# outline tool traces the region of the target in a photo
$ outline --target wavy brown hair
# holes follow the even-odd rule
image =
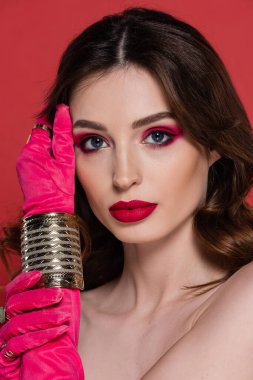
[[[224,281],[240,268],[251,261],[253,257],[253,216],[252,207],[244,201],[252,186],[253,170],[253,145],[252,130],[245,111],[222,61],[209,43],[196,29],[185,22],[157,9],[134,7],[130,7],[116,14],[106,16],[88,27],[69,44],[61,59],[56,79],[46,98],[44,109],[40,115],[45,115],[53,122],[56,104],[61,103],[69,104],[70,96],[80,83],[92,77],[98,78],[117,68],[127,68],[132,65],[148,70],[150,74],[154,75],[164,90],[169,104],[175,117],[187,132],[193,141],[205,147],[206,151],[215,150],[222,156],[209,168],[207,193],[205,204],[195,211],[193,226],[197,240],[206,259],[225,269],[227,274],[218,280],[186,288],[204,292]],[[121,275],[124,263],[123,247],[121,242],[97,219],[90,207],[83,189],[76,176],[75,211],[80,217],[81,235],[81,245],[83,256],[85,288],[87,290],[100,286]],[[3,228],[5,236],[1,239],[1,252],[4,260],[9,249],[20,254],[20,234],[22,214],[16,222]]]

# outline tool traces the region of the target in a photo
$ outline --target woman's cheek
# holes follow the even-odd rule
[[[105,182],[105,177],[107,172],[106,168],[106,164],[105,160],[97,159],[88,159],[82,153],[77,155],[76,156],[76,173],[79,180],[82,186],[86,192],[96,191],[96,188],[101,188],[101,183]]]

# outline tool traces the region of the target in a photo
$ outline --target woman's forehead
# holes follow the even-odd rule
[[[108,72],[98,73],[83,79],[80,81],[71,94],[71,100],[78,98],[88,100],[92,95],[94,93],[103,95],[105,94],[116,101],[120,95],[125,99],[131,101],[131,99],[137,100],[136,99],[145,101],[151,99],[152,102],[159,100],[165,101],[166,95],[164,89],[156,78],[148,70],[138,67],[133,66],[126,68],[117,68]],[[141,98],[137,99],[140,94]]]

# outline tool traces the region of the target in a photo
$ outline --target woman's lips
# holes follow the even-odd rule
[[[153,205],[156,205],[156,203],[152,203],[140,200],[132,200],[127,202],[123,201],[120,201],[112,205],[109,209],[110,210],[126,209],[130,209],[139,208],[145,207]]]
[[[128,202],[120,201],[112,205],[109,209],[110,214],[116,219],[123,222],[133,222],[141,220],[145,218],[152,213],[157,206],[157,204],[138,200],[133,200]]]

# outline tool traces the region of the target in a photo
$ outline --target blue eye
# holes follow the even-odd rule
[[[175,137],[176,136],[171,133],[160,130],[155,130],[148,134],[144,140],[148,140],[149,137],[151,137],[151,142],[147,142],[143,143],[146,144],[150,145],[155,148],[158,148],[168,144],[168,143],[172,142]],[[106,147],[107,145],[103,146],[103,143],[107,144],[106,143],[103,138],[100,137],[96,135],[92,136],[91,136],[84,139],[80,142],[80,146],[85,153],[94,152]]]
[[[153,141],[156,141],[154,142],[159,144],[157,145],[162,145],[168,142],[169,141],[173,140],[174,135],[170,134],[170,133],[158,130],[152,132],[146,137],[152,137]],[[165,136],[165,140],[164,138]]]
[[[83,146],[85,145],[84,149],[87,151],[97,150],[103,147],[101,144],[101,142],[104,140],[98,136],[91,136],[91,137],[84,139],[81,144]],[[90,141],[90,144],[87,142]]]

